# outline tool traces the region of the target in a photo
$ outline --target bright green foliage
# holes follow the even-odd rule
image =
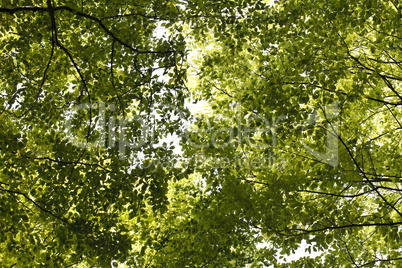
[[[400,267],[402,238],[399,233],[402,222],[401,191],[402,67],[402,8],[397,1],[295,1],[173,1],[141,0],[131,4],[123,1],[93,1],[3,1],[0,8],[1,87],[0,92],[0,263],[2,267],[108,267],[118,263],[133,267]],[[191,118],[184,104],[191,98],[208,101],[210,110]],[[182,155],[174,154],[172,144],[157,144],[169,134],[182,137]],[[293,252],[305,241],[307,245],[306,257],[287,262],[279,257]],[[188,50],[199,50],[195,60],[187,60]],[[321,256],[309,257],[309,253],[319,251]],[[163,36],[157,33],[161,27],[167,31]],[[184,127],[189,121],[192,125],[186,132]]]
[[[206,165],[200,171],[208,184],[233,198],[226,197],[238,215],[259,229],[273,247],[281,249],[283,254],[290,254],[304,239],[311,249],[323,251],[322,258],[303,258],[289,266],[298,267],[399,266],[401,239],[399,229],[402,219],[400,200],[401,158],[401,114],[402,97],[400,92],[401,70],[401,9],[396,3],[377,1],[284,1],[275,4],[270,11],[250,13],[250,17],[238,21],[233,32],[227,29],[213,31],[210,37],[216,46],[199,60],[199,77],[194,90],[200,93],[200,98],[209,100],[212,112],[199,123],[199,129],[191,138],[199,143],[214,140],[213,133],[229,127],[233,129],[232,138],[228,130],[221,135],[221,143],[212,143],[202,151],[202,156],[216,163],[220,159],[229,159],[229,168],[214,169],[213,165]],[[235,159],[242,159],[250,165],[236,165]],[[311,150],[327,155],[322,159]],[[194,154],[199,150],[190,146],[189,150]],[[263,133],[250,132],[251,128]],[[222,38],[228,31],[232,35]],[[238,205],[245,200],[247,205]],[[313,124],[312,117],[317,116]]]
[[[156,118],[153,113],[166,107],[158,108],[159,103],[173,101],[177,108],[183,107],[183,81],[185,69],[181,67],[185,56],[183,37],[178,31],[166,38],[155,37],[154,32],[161,17],[168,19],[177,17],[175,13],[181,11],[162,3],[146,1],[133,5],[127,5],[118,1],[110,2],[83,3],[64,1],[2,1],[1,52],[1,97],[0,166],[1,200],[1,257],[2,267],[16,263],[20,267],[54,266],[59,267],[81,263],[97,264],[107,268],[112,260],[125,260],[133,242],[125,219],[138,217],[146,202],[156,210],[166,208],[167,181],[176,177],[176,170],[169,170],[133,167],[132,162],[141,152],[145,158],[174,158],[169,147],[153,148],[149,142],[140,148],[130,147],[122,148],[119,127],[123,127],[128,141],[136,143],[143,134],[134,116],[152,121],[156,143],[160,137],[178,128],[179,121],[169,121],[169,114]],[[154,71],[163,70],[170,78],[162,81]],[[66,133],[69,124],[71,133]],[[123,117],[127,119],[124,126]]]

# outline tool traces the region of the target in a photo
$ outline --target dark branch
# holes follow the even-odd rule
[[[41,206],[35,201],[32,199],[25,193],[17,191],[5,189],[6,188],[0,188],[0,191],[3,191],[12,194],[16,194],[21,195],[26,199],[32,203],[38,208],[44,212],[49,214],[61,221],[67,224],[69,224],[69,222],[65,219],[55,214],[51,211],[46,209]]]

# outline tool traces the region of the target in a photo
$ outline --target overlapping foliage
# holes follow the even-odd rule
[[[134,267],[287,267],[397,267],[400,263],[401,188],[401,114],[402,96],[400,91],[402,50],[401,7],[397,1],[280,1],[273,3],[258,1],[138,1],[131,3],[116,1],[91,2],[49,1],[3,1],[0,11],[2,21],[1,36],[0,169],[1,211],[0,262],[2,266],[29,267],[99,266],[106,267],[119,263]],[[184,102],[190,99],[207,100],[210,110],[192,120],[193,126],[185,131],[190,118]],[[318,257],[306,256],[292,262],[279,259],[280,254],[289,254],[306,242],[308,251],[319,251]],[[182,154],[174,154],[172,145],[158,143],[169,133],[181,138]],[[199,50],[196,59],[189,62],[187,55],[190,50]],[[156,33],[160,27],[166,30],[165,36]]]

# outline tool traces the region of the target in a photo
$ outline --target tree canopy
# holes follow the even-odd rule
[[[398,1],[369,0],[355,1],[314,0],[260,1],[139,0],[129,3],[120,0],[88,2],[74,1],[6,0],[1,3],[0,120],[0,263],[2,267],[356,267],[401,267],[402,185],[401,143],[402,117],[402,7]],[[191,113],[190,102],[205,102],[207,107],[198,113]],[[307,254],[293,261],[288,257],[304,244]]]

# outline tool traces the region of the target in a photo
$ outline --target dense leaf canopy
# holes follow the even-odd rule
[[[402,267],[402,187],[402,124],[402,8],[399,1],[361,0],[252,1],[140,0],[129,3],[120,0],[91,2],[62,0],[22,1],[6,0],[0,6],[0,73],[0,263],[3,267],[182,267]],[[200,101],[207,104],[199,113],[190,113],[188,103]],[[301,245],[307,251],[302,257],[288,259]]]

